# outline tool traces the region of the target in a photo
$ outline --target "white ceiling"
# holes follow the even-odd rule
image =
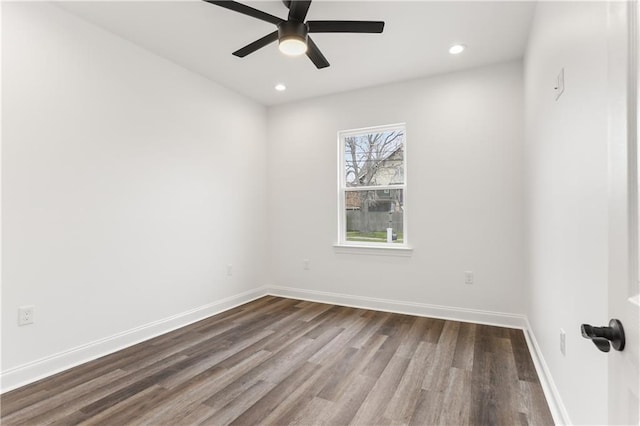
[[[158,55],[267,105],[272,105],[370,86],[473,67],[523,57],[535,4],[527,1],[466,1],[314,1],[307,16],[308,20],[385,20],[384,34],[313,34],[313,39],[331,64],[329,68],[318,70],[306,56],[291,58],[281,54],[274,43],[242,59],[232,56],[232,52],[275,30],[274,25],[200,1],[114,1],[110,2],[80,1],[57,3],[63,8]],[[244,2],[251,6],[285,19],[288,11],[280,0]],[[448,53],[448,48],[457,42],[468,46],[466,51],[456,57]],[[289,89],[284,92],[275,92],[275,83],[284,83]]]

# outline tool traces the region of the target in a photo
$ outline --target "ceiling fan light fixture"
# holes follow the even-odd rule
[[[307,42],[308,28],[306,24],[300,22],[284,21],[278,25],[278,30],[279,50],[283,53],[290,56],[296,56],[301,55],[307,52]]]
[[[279,40],[279,50],[284,54],[290,56],[298,56],[306,53],[307,49],[307,45],[304,39],[300,39],[299,37],[295,36],[288,36],[290,37],[283,38]]]

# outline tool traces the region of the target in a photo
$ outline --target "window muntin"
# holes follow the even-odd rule
[[[339,244],[352,245],[395,246],[407,246],[406,225],[406,132],[404,124],[345,131],[339,133],[340,167],[339,206]]]

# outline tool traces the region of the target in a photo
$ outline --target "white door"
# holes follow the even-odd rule
[[[640,320],[639,297],[640,289],[638,213],[639,186],[638,173],[638,100],[637,89],[639,81],[638,63],[640,40],[638,34],[639,13],[637,2],[633,0],[629,2],[609,2],[609,9],[609,151],[610,176],[609,195],[609,298],[608,305],[610,318],[617,318],[622,322],[626,337],[626,347],[621,351],[609,351],[608,414],[610,424],[639,424],[640,388]]]

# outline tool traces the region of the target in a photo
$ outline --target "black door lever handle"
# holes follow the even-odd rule
[[[623,326],[619,320],[615,319],[611,319],[608,327],[595,327],[588,324],[581,324],[581,333],[584,338],[591,339],[598,349],[604,352],[609,352],[611,346],[618,351],[623,351],[625,344],[625,338]]]

